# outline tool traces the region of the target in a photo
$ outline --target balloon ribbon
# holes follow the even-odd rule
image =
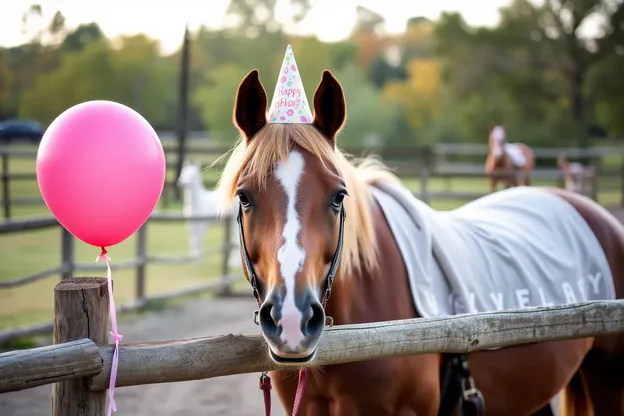
[[[117,411],[116,405],[114,399],[114,390],[117,374],[119,355],[119,344],[123,337],[119,334],[117,324],[115,304],[113,294],[113,289],[111,275],[110,258],[107,254],[107,250],[103,247],[101,247],[101,253],[96,259],[96,263],[100,260],[105,261],[107,268],[107,272],[108,290],[110,306],[111,332],[114,344],[114,350],[109,385],[109,406],[107,412],[108,416]]]

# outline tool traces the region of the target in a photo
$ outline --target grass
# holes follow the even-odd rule
[[[0,235],[0,281],[14,279],[59,265],[61,256],[60,249],[61,234],[58,228]],[[0,330],[52,320],[53,311],[53,288],[58,281],[58,277],[51,277],[19,288],[0,290]],[[150,296],[178,290],[196,285],[217,277],[220,273],[221,255],[205,258],[198,264],[182,264],[174,265],[160,264],[147,266],[146,294]],[[182,256],[188,254],[188,241],[185,223],[151,223],[148,228],[148,253],[153,256]],[[429,181],[429,190],[487,193],[488,189],[485,179],[459,178],[449,180],[434,178]],[[135,270],[112,271],[115,284],[115,298],[117,305],[130,303],[134,300],[136,283]],[[12,198],[25,197],[41,197],[35,180],[11,181],[10,191]],[[134,257],[136,253],[136,236],[108,250],[113,262],[120,262]],[[75,261],[81,263],[93,262],[99,250],[76,240]],[[13,217],[17,218],[35,215],[51,215],[43,203],[35,206],[13,206]],[[10,173],[35,173],[35,163],[33,159],[23,159],[11,158],[10,163]],[[223,226],[216,225],[206,234],[206,248],[214,247],[223,240]],[[467,200],[433,200],[431,206],[439,210],[449,210],[464,204]],[[606,205],[620,204],[620,193],[613,190],[599,193],[599,202]],[[415,191],[419,191],[420,185],[418,178],[404,178],[406,186]],[[218,177],[218,171],[204,172],[205,183],[214,183]],[[182,208],[179,203],[170,203],[168,210],[178,211]],[[104,276],[105,269],[103,264],[100,272],[90,274]],[[84,272],[77,270],[76,276],[84,276]],[[168,178],[172,179],[174,172],[168,171]],[[205,165],[211,161],[206,158],[201,162]],[[551,183],[537,183],[534,185],[554,185]],[[158,209],[164,209],[162,198]]]

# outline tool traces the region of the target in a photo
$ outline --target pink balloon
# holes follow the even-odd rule
[[[115,102],[97,100],[75,105],[58,116],[50,125],[43,136],[38,150],[36,164],[38,184],[45,203],[61,225],[82,241],[97,247],[108,247],[119,243],[128,238],[141,227],[152,213],[159,200],[164,184],[166,169],[164,150],[157,134],[148,122],[138,113],[128,107]]]

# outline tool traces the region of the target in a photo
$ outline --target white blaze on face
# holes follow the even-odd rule
[[[504,129],[500,126],[495,126],[492,131],[492,138],[494,142],[494,154],[498,157],[502,156],[503,152],[503,146],[505,139],[505,133]]]
[[[278,249],[277,258],[280,265],[280,271],[285,285],[286,291],[281,313],[281,318],[279,323],[282,327],[281,337],[288,347],[296,349],[305,337],[301,331],[302,315],[295,303],[295,295],[296,275],[304,263],[306,252],[299,244],[298,240],[301,229],[301,223],[296,208],[298,185],[304,169],[304,158],[299,152],[292,151],[287,160],[280,163],[276,170],[276,177],[286,193],[286,212],[284,226],[282,233],[283,245]]]

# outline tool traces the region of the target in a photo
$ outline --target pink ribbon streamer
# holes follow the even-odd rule
[[[117,411],[116,404],[114,400],[114,389],[116,381],[119,357],[119,343],[123,338],[118,331],[112,281],[111,276],[110,258],[107,254],[106,248],[102,247],[101,249],[101,253],[96,259],[96,264],[99,260],[103,260],[106,264],[107,268],[108,289],[110,306],[111,333],[114,344],[114,349],[108,393],[109,393],[109,406],[107,412],[108,416]]]

